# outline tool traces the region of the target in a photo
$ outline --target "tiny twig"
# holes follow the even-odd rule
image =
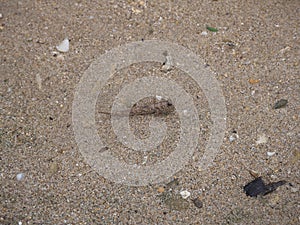
[[[142,105],[136,104],[134,105],[129,113],[129,116],[146,115],[166,115],[170,113],[175,110],[175,108],[172,103],[168,100],[156,100],[154,103],[150,104]],[[114,115],[124,116],[128,115],[128,111],[126,112],[119,112]],[[98,112],[103,114],[112,115],[113,113],[102,111],[98,111]]]

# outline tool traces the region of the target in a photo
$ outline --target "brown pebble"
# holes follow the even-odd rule
[[[196,197],[193,201],[194,205],[198,208],[202,208],[203,207],[203,203],[200,199],[199,196],[197,199]]]
[[[249,83],[251,84],[255,84],[259,83],[259,80],[257,79],[249,79]]]
[[[156,190],[160,193],[163,193],[165,191],[164,187],[160,187]]]

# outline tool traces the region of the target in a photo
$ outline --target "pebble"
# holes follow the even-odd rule
[[[255,84],[259,83],[260,80],[256,79],[249,79],[249,83],[251,84]]]
[[[197,199],[196,197],[193,201],[194,205],[198,208],[202,208],[203,207],[203,203],[200,199],[199,196]]]
[[[166,190],[165,189],[164,187],[160,187],[156,190],[160,193],[162,193]]]
[[[25,176],[24,173],[19,173],[19,175],[18,173],[16,177],[17,179],[19,181],[23,180]]]
[[[288,102],[289,101],[285,99],[281,99],[275,103],[274,108],[274,109],[278,109],[282,108],[286,106]]]

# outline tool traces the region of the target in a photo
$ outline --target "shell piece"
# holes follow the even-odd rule
[[[270,157],[276,154],[276,152],[267,152],[267,155]]]
[[[187,199],[191,194],[189,191],[185,190],[183,191],[181,191],[180,194],[181,195],[183,199]]]
[[[16,177],[17,179],[19,181],[23,180],[25,176],[24,173],[19,173],[19,175],[18,173]]]
[[[69,51],[69,41],[67,37],[66,39],[64,39],[57,47],[56,45],[56,49],[60,52],[63,52],[64,53]]]

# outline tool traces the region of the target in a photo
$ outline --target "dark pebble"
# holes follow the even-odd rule
[[[203,207],[203,203],[202,202],[199,198],[195,198],[193,201],[194,205],[198,208],[202,208]]]
[[[277,109],[282,108],[286,106],[288,102],[289,101],[285,99],[281,99],[275,103],[274,108],[275,109]]]

